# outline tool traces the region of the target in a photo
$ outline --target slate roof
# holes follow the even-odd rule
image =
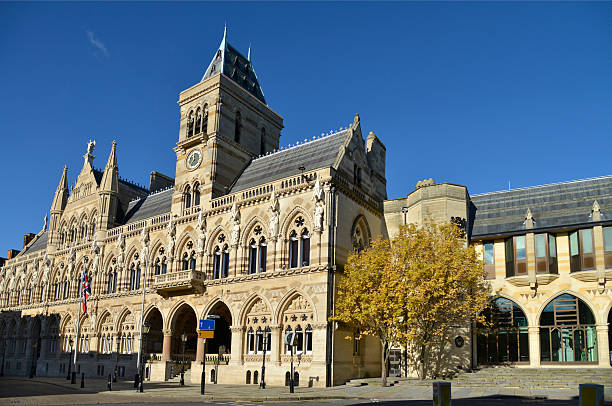
[[[170,188],[144,197],[140,199],[130,202],[124,218],[124,224],[126,224],[142,220],[159,215],[170,212],[172,200],[172,196],[174,189]]]
[[[534,221],[534,230],[540,229],[581,226],[592,222],[591,213],[594,201],[597,200],[600,208],[602,222],[612,222],[612,175],[595,178],[496,192],[475,195],[471,196],[471,215],[473,222],[471,233],[472,238],[477,237],[519,233],[525,230],[524,222],[528,207],[531,211]]]
[[[224,33],[223,39],[203,77],[202,81],[218,74],[222,73],[231,79],[266,105],[265,98],[252,64],[250,60],[250,55],[246,58],[238,51],[226,41],[226,34]]]
[[[40,236],[38,236],[36,240],[24,251],[22,255],[30,254],[31,253],[45,249],[46,249],[48,240],[48,231],[44,231]]]
[[[140,193],[144,192],[148,192],[149,191],[145,188],[129,181],[121,178],[119,178],[119,183],[136,192]],[[93,171],[94,177],[96,181],[98,186],[99,186],[104,172],[100,170],[94,168]]]
[[[304,166],[306,171],[332,166],[338,155],[340,146],[342,146],[348,134],[348,130],[344,130],[327,136],[277,152],[254,159],[244,170],[229,191],[231,193],[272,182],[283,178],[300,174],[299,167]]]

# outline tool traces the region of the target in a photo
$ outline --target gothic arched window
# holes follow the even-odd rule
[[[188,138],[192,136],[193,136],[194,126],[194,116],[193,111],[189,113],[187,127],[187,136]]]
[[[200,204],[200,189],[199,184],[196,183],[193,188],[193,196],[194,194],[193,205],[195,206],[199,206]]]
[[[188,185],[185,189],[184,198],[185,203],[185,207],[186,209],[191,207],[192,198],[191,195],[191,189]]]
[[[220,273],[221,267],[221,257],[220,248],[216,247],[214,251],[213,258],[213,279],[219,279],[221,276],[221,271]]]
[[[202,117],[202,132],[205,134],[207,134],[208,116],[208,112],[206,106],[205,106]]]
[[[195,122],[195,134],[199,134],[201,131],[201,111],[199,107],[198,107],[196,111]]]

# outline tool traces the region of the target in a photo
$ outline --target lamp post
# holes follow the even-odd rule
[[[185,362],[185,348],[188,336],[187,336],[186,332],[183,332],[181,336],[182,344],[183,342],[182,351],[182,368],[181,373],[180,386],[184,386],[184,382]]]
[[[266,330],[264,330],[263,339],[263,348],[262,367],[260,385],[260,389],[265,389],[266,385],[265,382],[265,360],[266,356],[267,340],[267,334]]]
[[[70,352],[69,359],[68,367],[68,371],[67,375],[66,380],[70,380],[71,378],[71,366],[72,362],[71,361],[72,355],[72,351],[73,341],[71,337],[69,339],[69,348]]]
[[[143,393],[144,367],[144,345],[146,338],[146,336],[150,330],[150,327],[148,321],[145,321],[142,326],[141,331],[142,335],[141,344],[141,351],[139,355],[139,364],[140,368],[139,373],[139,379],[138,392]],[[140,359],[142,356],[142,360]]]
[[[289,383],[290,389],[290,393],[294,393],[293,364],[294,345],[295,341],[295,334],[292,332],[286,332],[285,335],[285,344],[290,347],[291,356],[290,363],[290,378]]]

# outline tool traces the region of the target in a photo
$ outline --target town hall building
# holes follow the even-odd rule
[[[230,45],[225,36],[200,82],[179,93],[180,118],[174,177],[151,171],[148,189],[119,177],[120,140],[107,146],[89,142],[74,185],[68,185],[68,168],[58,171],[60,179],[41,232],[25,235],[23,249],[10,251],[0,270],[0,373],[7,375],[65,376],[72,367],[89,377],[105,377],[117,370],[118,376],[131,379],[137,371],[141,340],[145,380],[170,380],[184,368],[191,382],[199,382],[205,360],[207,380],[223,383],[258,384],[265,358],[267,384],[286,385],[292,360],[297,385],[326,386],[342,384],[351,378],[380,376],[380,345],[375,337],[363,337],[328,319],[333,315],[337,283],[350,252],[365,247],[372,238],[394,236],[402,224],[452,220],[465,228],[468,239],[482,254],[495,308],[494,325],[465,330],[449,346],[462,369],[503,364],[540,368],[558,366],[610,368],[609,330],[612,284],[612,176],[474,195],[463,185],[422,180],[406,198],[387,200],[385,170],[386,148],[374,132],[363,133],[358,114],[344,128],[282,147],[283,117],[269,107],[250,60]],[[196,333],[199,319],[215,319],[215,337],[206,341]],[[92,286],[86,313],[80,311],[80,292],[85,271]],[[104,170],[96,170],[94,153],[103,154]],[[284,343],[287,332],[295,336],[293,347]],[[401,360],[390,373],[402,374]]]

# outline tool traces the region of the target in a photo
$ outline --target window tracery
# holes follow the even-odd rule
[[[289,268],[296,268],[310,265],[310,236],[308,228],[304,227],[305,221],[303,216],[298,216],[294,221],[294,228],[289,232],[288,247],[288,252]]]
[[[245,350],[247,354],[262,354],[264,350],[264,344],[268,354],[271,350],[271,330],[269,326],[271,319],[271,314],[267,305],[262,299],[257,299],[252,305],[246,317],[246,348]]]
[[[285,333],[291,332],[295,332],[294,344],[295,342],[295,354],[311,354],[313,350],[312,332],[313,312],[311,305],[303,296],[298,295],[288,305],[282,316],[282,321]],[[291,354],[291,348],[285,344],[285,354]]]
[[[227,243],[225,243],[226,239],[225,235],[222,232],[217,239],[217,243],[213,249],[213,279],[227,278],[229,275],[229,263],[230,259],[229,254],[229,247]]]

